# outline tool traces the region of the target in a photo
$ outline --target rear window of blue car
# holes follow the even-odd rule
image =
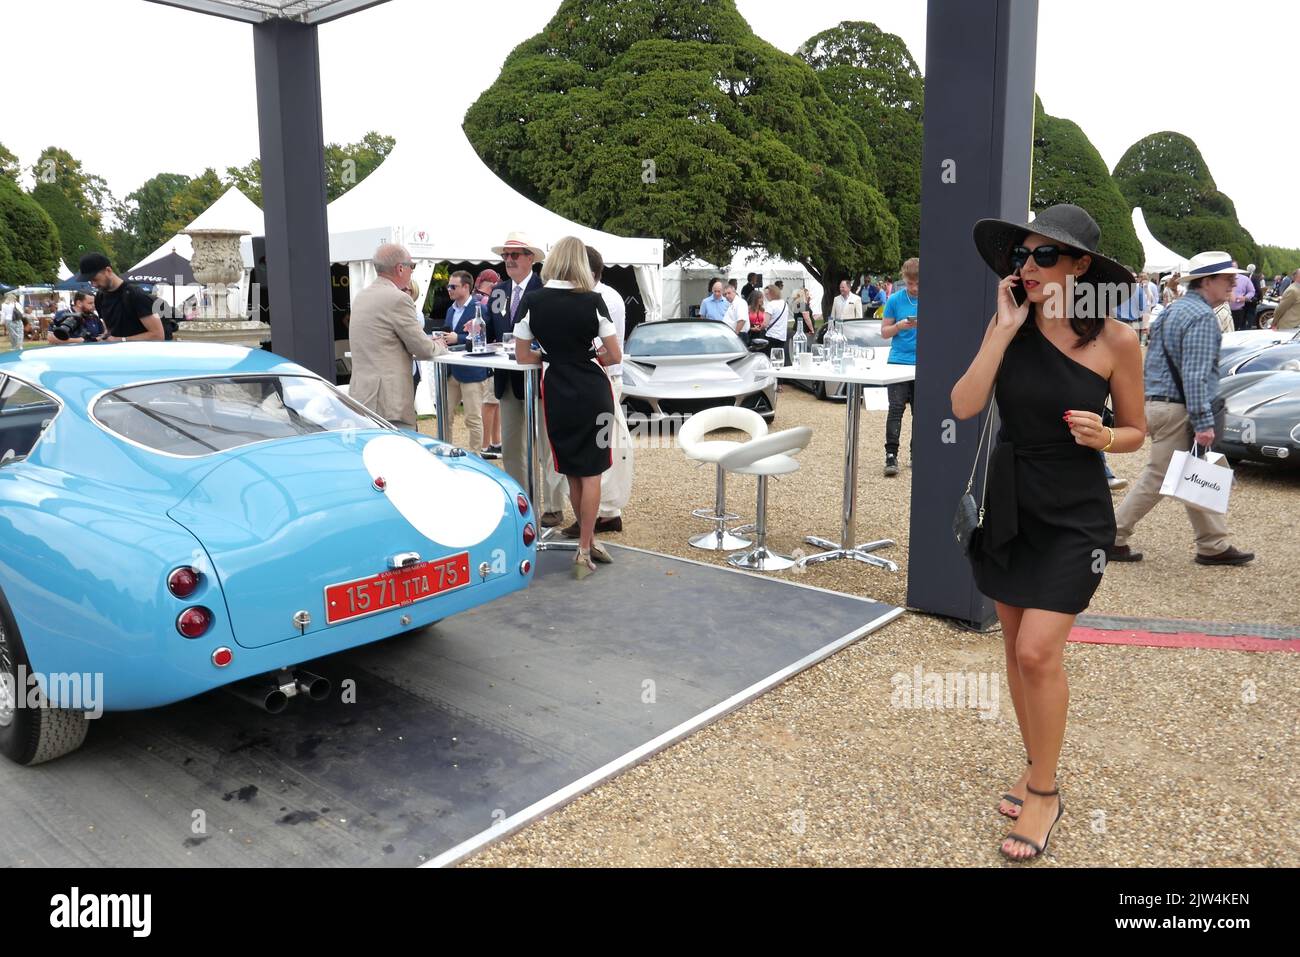
[[[181,456],[201,456],[259,442],[325,432],[386,427],[319,379],[297,376],[240,376],[184,379],[134,385],[107,392],[94,403],[93,417],[106,429],[131,442],[162,453]]]

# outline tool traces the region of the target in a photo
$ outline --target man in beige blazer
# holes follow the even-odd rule
[[[1282,295],[1274,314],[1274,328],[1280,330],[1300,328],[1300,268],[1293,273],[1291,283]]]
[[[840,320],[863,319],[863,305],[860,297],[852,293],[848,280],[841,280],[839,288],[840,295],[832,301],[831,319]]]
[[[353,303],[349,328],[352,357],[351,397],[394,425],[413,430],[417,428],[412,360],[428,360],[447,351],[444,344],[425,335],[416,304],[406,291],[415,265],[406,249],[397,244],[383,244],[372,259],[379,277],[358,295]]]

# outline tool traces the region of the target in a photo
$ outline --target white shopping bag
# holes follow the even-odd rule
[[[1172,458],[1161,488],[1160,493],[1180,501],[1189,507],[1202,511],[1223,514],[1227,514],[1233,478],[1233,470],[1220,463],[1225,459],[1217,453],[1203,453],[1195,444],[1190,452],[1177,451]]]

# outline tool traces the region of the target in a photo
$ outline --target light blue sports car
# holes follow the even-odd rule
[[[0,750],[19,763],[34,765],[79,747],[91,718],[103,710],[154,708],[230,684],[274,713],[296,694],[320,699],[329,693],[328,681],[299,669],[297,664],[425,626],[528,586],[536,559],[534,515],[525,493],[506,473],[455,447],[387,424],[309,371],[274,354],[237,347],[186,343],[125,343],[50,347],[0,355]]]

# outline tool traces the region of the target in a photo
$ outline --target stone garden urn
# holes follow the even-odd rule
[[[198,313],[194,319],[180,321],[174,338],[179,341],[226,343],[258,349],[270,333],[267,324],[248,318],[240,285],[244,272],[239,240],[248,231],[229,229],[198,229],[181,231],[192,238],[193,250],[191,267],[196,280],[205,286]]]

